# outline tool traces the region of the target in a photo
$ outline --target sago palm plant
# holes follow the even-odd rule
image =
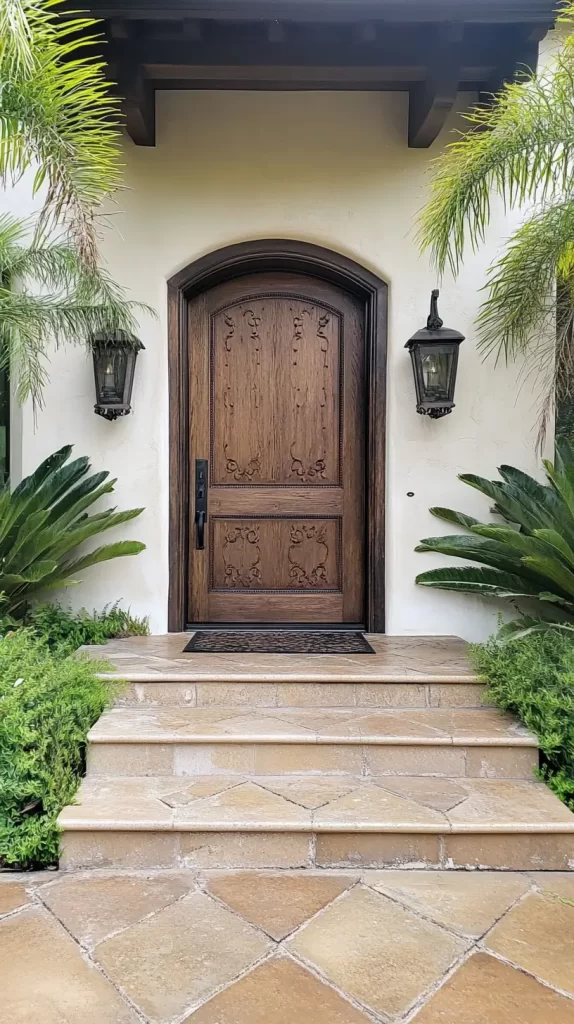
[[[448,266],[456,276],[468,246],[475,251],[485,238],[492,211],[492,194],[501,196],[507,208],[528,204],[529,212],[509,240],[502,256],[490,269],[478,322],[479,343],[484,353],[509,359],[525,353],[532,371],[543,379],[543,425],[553,402],[574,398],[574,31],[567,30],[559,51],[538,75],[528,74],[526,69],[486,105],[479,105],[465,116],[471,127],[454,141],[434,164],[428,202],[421,215],[419,238],[423,251],[428,251],[440,274]],[[574,0],[568,0],[561,8],[561,22],[572,28],[574,24]]]
[[[511,466],[499,467],[501,479],[492,481],[470,474],[462,474],[459,479],[483,493],[494,503],[492,511],[499,519],[486,524],[463,513],[444,508],[432,508],[431,512],[439,519],[463,528],[467,533],[423,539],[415,550],[423,552],[435,552],[479,563],[479,567],[465,565],[431,570],[416,576],[418,585],[509,601],[524,613],[503,628],[502,634],[507,636],[556,628],[566,630],[574,639],[574,451],[566,440],[557,442],[555,463],[544,461],[548,482],[545,486],[529,475]]]
[[[49,457],[11,492],[9,486],[0,489],[0,615],[19,621],[25,614],[31,601],[51,590],[77,582],[75,576],[94,564],[121,556],[137,554],[146,547],[140,542],[122,540],[84,552],[77,549],[92,537],[137,517],[144,510],[140,508],[117,512],[114,508],[90,514],[86,510],[102,496],[113,491],[116,479],[109,480],[107,471],[89,475],[90,465],[87,456],[68,462],[72,449],[67,445]]]

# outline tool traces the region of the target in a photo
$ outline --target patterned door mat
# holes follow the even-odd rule
[[[355,631],[252,630],[198,630],[184,648],[184,652],[199,653],[245,653],[286,654],[375,654],[374,650],[361,632]]]

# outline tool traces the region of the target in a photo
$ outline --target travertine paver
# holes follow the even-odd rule
[[[160,636],[133,637],[108,642],[104,649],[100,646],[81,648],[99,661],[104,657],[114,665],[120,678],[138,682],[157,678],[165,681],[184,680],[190,684],[194,682],[217,681],[227,684],[231,681],[248,681],[261,682],[294,680],[337,682],[356,681],[362,682],[420,680],[442,684],[453,681],[476,682],[467,658],[467,644],[457,637],[395,637],[379,634],[367,634],[367,638],[376,651],[375,656],[353,655],[315,655],[311,658],[301,655],[195,654],[182,652],[190,639],[190,632]]]
[[[486,947],[520,967],[534,973],[543,980],[551,983],[558,988],[568,991],[574,990],[574,905],[570,905],[558,894],[554,897],[549,895],[530,895],[507,915],[487,937]]]
[[[522,896],[530,889],[530,883],[527,877],[519,874],[503,872],[493,872],[395,871],[389,870],[371,874],[367,880],[372,887],[440,924],[464,935],[479,938]]]
[[[494,959],[483,954],[477,954],[467,961],[414,1019],[413,1024],[571,1024],[574,1019],[574,1002],[564,998],[541,985],[535,980]]]
[[[194,893],[189,898],[182,900],[96,947],[93,955],[113,980],[155,1024],[161,1024],[182,1013],[191,1005],[205,1000],[273,949],[268,937],[203,893]]]
[[[97,968],[85,961],[79,948],[58,922],[45,911],[38,908],[29,908],[0,922],[0,1024],[100,1024],[137,1024],[137,1017]]]
[[[0,1024],[228,1024],[574,1024],[573,950],[574,910],[565,900],[574,900],[574,875],[556,872],[522,873],[511,872],[311,871],[192,871],[10,875],[0,876]]]
[[[288,947],[296,954],[312,964],[331,981],[371,1010],[396,1015],[403,1013],[464,953],[467,943],[430,923],[382,895],[372,891],[355,889],[307,925],[288,943]]]
[[[349,888],[357,880],[348,875],[322,877],[316,874],[308,878],[290,874],[276,875],[260,872],[228,873],[209,878],[208,890],[249,921],[264,930],[276,940],[282,939]]]
[[[152,878],[126,877],[66,879],[45,887],[42,892],[42,900],[74,937],[84,945],[93,946],[112,934],[126,928],[176,901],[193,887],[194,881],[188,874]]]
[[[25,885],[17,883],[6,883],[0,887],[0,915],[8,913],[24,905],[30,901],[26,890]]]
[[[292,961],[287,959],[269,961],[205,1005],[189,1017],[184,1024],[369,1024],[370,1019],[335,992]]]

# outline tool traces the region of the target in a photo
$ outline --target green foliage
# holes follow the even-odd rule
[[[74,613],[56,604],[45,604],[33,609],[27,621],[29,625],[47,644],[51,650],[66,651],[75,651],[79,646],[104,644],[110,639],[149,634],[148,620],[135,617],[115,604],[98,612],[89,613],[84,609]]]
[[[114,698],[114,686],[108,681],[99,680],[95,674],[106,669],[106,664],[51,653],[44,641],[40,640],[29,630],[19,630],[0,639],[0,865],[24,869],[34,869],[57,863],[59,838],[56,820],[61,809],[73,800],[83,770],[87,732]]]
[[[48,228],[56,221],[66,221],[78,253],[85,263],[95,268],[97,260],[97,225],[94,213],[104,200],[118,189],[121,183],[119,99],[114,96],[101,57],[103,38],[93,31],[98,21],[82,15],[64,19],[58,15],[64,0],[0,0],[0,179],[5,183],[16,182],[29,167],[35,168],[34,191],[46,186],[46,197],[40,228]]]
[[[557,442],[555,464],[544,462],[548,481],[545,485],[510,465],[499,467],[501,480],[490,481],[471,474],[462,474],[459,479],[480,491],[495,503],[492,510],[502,521],[486,524],[450,509],[434,508],[430,511],[440,519],[461,526],[467,533],[423,539],[416,551],[431,551],[476,562],[482,567],[456,566],[431,570],[416,576],[418,585],[512,601],[520,607],[524,602],[536,608],[539,617],[522,616],[503,627],[502,634],[507,636],[528,632],[543,632],[553,626],[571,634],[574,640],[574,451],[564,438]]]
[[[574,639],[558,630],[550,630],[542,634],[524,636],[502,644],[493,639],[482,645],[476,645],[471,648],[471,659],[478,672],[487,682],[487,699],[505,710],[515,713],[538,738],[541,752],[541,776],[562,800],[574,810]]]
[[[479,342],[485,352],[508,359],[525,352],[547,393],[542,417],[547,416],[554,388],[558,402],[574,394],[574,354],[572,344],[572,327],[574,319],[574,32],[569,32],[556,56],[536,75],[524,68],[516,81],[508,83],[490,104],[481,104],[465,116],[470,125],[435,162],[428,202],[421,215],[419,236],[422,250],[428,250],[440,273],[448,266],[456,275],[468,246],[475,250],[484,242],[492,211],[492,192],[502,197],[507,208],[530,203],[531,213],[509,240],[505,253],[491,268],[478,321]],[[562,8],[562,21],[571,24],[574,19],[574,1],[570,0]],[[556,321],[558,325],[558,356],[555,364]]]
[[[93,564],[121,556],[137,554],[146,547],[139,541],[119,541],[82,553],[79,546],[104,531],[122,524],[138,516],[144,510],[140,508],[119,512],[112,508],[89,515],[86,510],[99,498],[113,491],[116,480],[109,480],[107,471],[89,475],[90,465],[87,456],[68,462],[73,447],[65,446],[42,463],[31,476],[27,477],[11,492],[9,486],[0,489],[0,612],[17,620],[25,616],[30,601],[46,592],[75,582],[74,577]]]
[[[137,328],[135,310],[151,313],[149,307],[125,299],[123,291],[114,283],[105,270],[84,261],[77,248],[68,241],[36,236],[27,242],[28,224],[7,214],[0,214],[0,368],[10,369],[11,380],[15,382],[18,400],[23,403],[30,395],[37,406],[42,404],[42,390],[47,381],[45,362],[50,345],[79,344],[89,345],[90,336],[95,333],[121,330],[133,335]]]

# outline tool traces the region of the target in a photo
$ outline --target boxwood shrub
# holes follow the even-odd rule
[[[47,641],[39,637],[33,629],[22,629],[0,638],[0,867],[35,869],[57,864],[59,848],[59,832],[55,822],[62,807],[72,801],[83,773],[87,732],[114,698],[116,684],[98,679],[96,674],[107,665],[83,658],[68,658],[64,650],[50,651]]]
[[[477,671],[487,684],[487,699],[505,710],[515,713],[538,738],[541,752],[540,775],[563,801],[574,810],[574,641],[557,629],[546,633],[535,633],[503,644],[493,638],[485,644],[471,646],[471,658]]]

